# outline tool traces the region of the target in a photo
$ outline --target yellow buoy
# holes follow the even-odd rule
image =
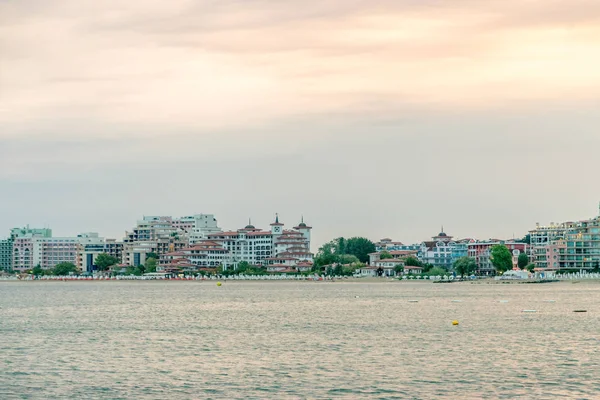
[[[222,285],[221,282],[217,282],[217,286],[221,286]]]
[[[459,325],[459,321],[455,320],[453,320],[452,323],[452,325]]]

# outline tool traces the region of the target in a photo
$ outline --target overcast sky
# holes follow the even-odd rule
[[[315,246],[336,236],[390,237],[410,244],[437,234],[443,224],[447,233],[462,238],[521,237],[538,222],[545,223],[596,216],[600,197],[600,2],[596,0],[368,0],[283,1],[279,0],[150,1],[0,0],[0,238],[14,225],[51,226],[56,234],[66,236],[89,230],[118,239],[144,215],[184,215],[214,213],[225,230],[243,227],[251,216],[255,225],[266,228],[278,211],[286,224],[298,223],[302,214],[314,228]]]

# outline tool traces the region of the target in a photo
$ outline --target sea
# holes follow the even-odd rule
[[[225,281],[218,287],[215,282],[145,281],[79,282],[0,282],[0,399],[449,399],[600,399],[600,282],[529,284],[494,284],[484,281],[443,284],[392,281],[360,282],[261,282]]]

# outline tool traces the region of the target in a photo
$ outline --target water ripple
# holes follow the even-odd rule
[[[600,284],[491,285],[408,283],[227,282],[220,288],[205,282],[89,282],[85,284],[0,282],[0,398],[173,399],[205,398],[220,399],[423,399],[434,398],[483,399],[512,398],[596,398],[600,390],[600,358],[597,354],[599,320],[593,316],[600,299]],[[537,309],[538,313],[522,314],[522,309]],[[587,314],[574,314],[573,309],[588,309]],[[451,326],[454,319],[461,321],[459,326]]]

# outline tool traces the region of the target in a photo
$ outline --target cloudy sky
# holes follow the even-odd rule
[[[408,243],[423,240],[439,231],[442,224],[450,235],[481,238],[521,236],[536,224],[596,216],[600,197],[600,4],[598,0],[335,0],[301,1],[260,0],[164,1],[0,0],[0,232],[25,224],[51,226],[57,235],[73,235],[86,230],[120,238],[143,215],[182,215],[215,213],[223,229],[245,226],[248,217],[264,228],[278,211],[287,224],[297,223],[302,215],[313,226],[316,245],[336,236],[391,237]]]

